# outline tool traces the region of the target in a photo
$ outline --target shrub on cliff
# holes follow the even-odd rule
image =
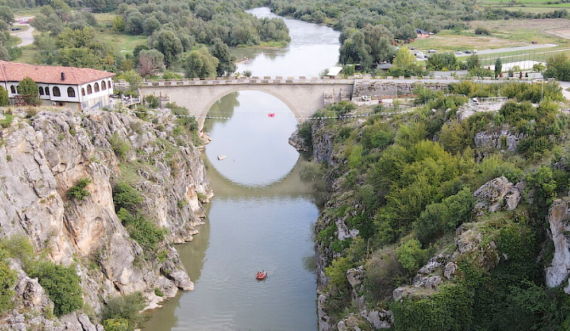
[[[140,193],[128,184],[124,182],[120,182],[113,188],[113,201],[115,205],[115,210],[118,211],[122,208],[134,212],[135,207],[141,203],[143,199]]]
[[[118,157],[123,160],[125,160],[126,156],[126,154],[130,151],[131,147],[130,142],[129,144],[128,140],[124,140],[116,133],[115,133],[109,138],[109,142],[110,144],[112,149],[116,155]]]
[[[42,262],[32,267],[28,274],[33,278],[37,277],[40,284],[46,291],[49,297],[54,303],[54,314],[59,317],[65,315],[82,308],[83,304],[82,291],[80,284],[81,279],[77,274],[74,266],[65,267],[60,265],[56,265],[51,262]]]
[[[66,194],[67,197],[71,199],[84,200],[85,198],[86,197],[90,195],[89,191],[85,189],[87,185],[89,185],[92,181],[90,178],[86,177],[87,178],[82,178],[78,180],[76,184],[69,189]]]
[[[143,297],[140,292],[130,294],[120,297],[115,297],[107,299],[107,303],[102,313],[103,326],[105,326],[105,330],[126,331],[132,331],[139,323],[143,321],[143,316],[139,313],[145,306]],[[107,329],[107,325],[115,327],[116,328]],[[125,329],[125,321],[127,325]]]
[[[5,261],[5,259],[8,255],[8,252],[3,247],[0,251],[0,314],[5,312],[12,308],[13,304],[11,300],[14,294],[13,288],[17,279],[16,271],[11,269]]]

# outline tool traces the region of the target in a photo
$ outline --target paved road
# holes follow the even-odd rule
[[[20,44],[18,44],[18,47],[21,47],[29,45],[33,43],[34,42],[33,33],[34,29],[33,27],[28,25],[28,29],[24,31],[14,32],[11,33],[11,35],[18,37],[22,40]]]
[[[535,44],[537,45],[533,45],[517,47],[504,48],[496,49],[482,50],[478,51],[477,55],[483,55],[487,54],[500,53],[513,52],[527,50],[532,50],[544,48],[549,48],[559,46],[555,44]]]

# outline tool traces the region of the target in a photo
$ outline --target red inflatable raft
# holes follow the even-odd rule
[[[267,272],[263,271],[265,272],[257,272],[256,277],[257,280],[262,280],[266,278],[267,276]]]

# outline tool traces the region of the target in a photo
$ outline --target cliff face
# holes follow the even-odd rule
[[[42,111],[30,119],[25,119],[23,114],[16,114],[10,127],[3,129],[0,136],[0,226],[2,238],[20,234],[29,238],[36,251],[47,251],[49,260],[66,265],[75,264],[81,278],[85,302],[97,313],[102,310],[101,298],[141,291],[152,306],[163,299],[154,294],[154,288],[160,289],[166,298],[174,296],[178,289],[190,290],[194,287],[171,244],[191,241],[204,214],[202,206],[212,195],[198,149],[181,141],[182,137],[173,134],[173,116],[166,110],[151,123],[142,121],[130,115],[104,112],[76,113],[69,111]],[[144,196],[139,212],[166,231],[166,240],[158,247],[163,253],[160,259],[146,259],[139,244],[131,238],[115,212],[112,193],[113,184],[125,180]],[[85,189],[91,194],[82,200],[70,200],[65,194],[81,178],[88,178],[92,181]],[[14,313],[11,324],[26,325],[26,318]],[[78,314],[68,325],[83,325]],[[116,146],[118,140],[128,147],[119,152]],[[28,277],[20,270],[18,283]],[[25,297],[18,298],[18,291],[15,299],[25,306]],[[90,329],[69,326],[73,330]]]

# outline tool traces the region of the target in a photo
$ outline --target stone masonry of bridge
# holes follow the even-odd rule
[[[193,80],[144,82],[140,89],[142,96],[150,95],[166,97],[169,102],[174,102],[178,105],[188,108],[191,115],[196,116],[201,130],[205,118],[212,105],[224,96],[234,92],[246,90],[252,90],[264,92],[274,96],[286,104],[298,119],[310,117],[318,110],[329,104],[343,100],[351,100],[354,83],[354,79],[322,79],[288,78],[284,79],[280,77],[265,77],[261,79],[257,78],[239,79]]]
[[[160,96],[167,100],[189,109],[190,115],[196,116],[201,131],[207,114],[212,105],[224,96],[234,92],[246,90],[252,90],[264,92],[274,96],[286,104],[301,123],[304,118],[310,117],[318,110],[329,104],[343,100],[351,100],[359,98],[365,95],[375,99],[379,98],[411,95],[416,84],[420,83],[426,88],[438,91],[443,90],[450,83],[460,81],[452,77],[413,78],[409,79],[388,77],[388,79],[355,79],[351,77],[347,79],[314,78],[298,77],[284,77],[258,77],[234,79],[230,78],[226,79],[222,78],[201,80],[197,79],[145,81],[139,89],[143,97],[149,95]],[[480,83],[497,83],[503,81],[484,78]]]

